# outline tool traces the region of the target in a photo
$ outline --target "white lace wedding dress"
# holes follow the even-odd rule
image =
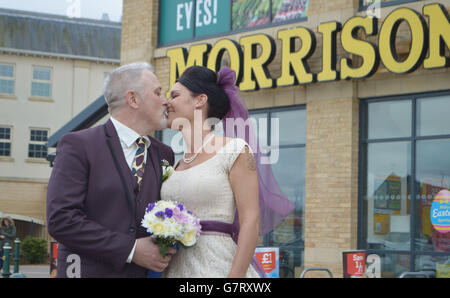
[[[243,139],[232,139],[214,156],[204,162],[186,170],[174,172],[163,184],[161,191],[161,199],[179,202],[183,204],[202,220],[218,221],[228,223],[233,223],[236,207],[228,175],[239,154],[248,145]],[[224,278],[229,274],[236,251],[237,246],[229,235],[217,232],[202,232],[196,245],[189,248],[181,248],[173,258],[162,276],[170,278]],[[251,264],[247,272],[247,277],[255,278],[260,277]]]

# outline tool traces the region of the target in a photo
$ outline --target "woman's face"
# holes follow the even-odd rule
[[[179,126],[188,121],[192,124],[194,117],[194,112],[196,108],[195,100],[192,94],[192,92],[183,85],[178,82],[172,87],[168,101],[168,106],[167,110],[168,114],[168,128],[176,130],[180,130]]]

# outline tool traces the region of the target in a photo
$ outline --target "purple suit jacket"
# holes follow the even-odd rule
[[[53,170],[49,181],[47,199],[47,214],[48,232],[59,243],[58,256],[58,277],[66,277],[67,269],[72,270],[76,264],[68,257],[74,254],[80,257],[81,277],[146,277],[146,269],[126,261],[134,245],[136,239],[148,236],[147,232],[140,224],[149,203],[159,200],[162,181],[161,160],[165,159],[173,166],[174,154],[170,147],[151,137],[151,145],[147,154],[146,168],[140,192],[124,156],[117,133],[110,119],[106,124],[65,135],[59,142]]]

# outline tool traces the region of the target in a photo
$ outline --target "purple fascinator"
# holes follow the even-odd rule
[[[249,113],[247,108],[240,95],[240,91],[236,83],[236,73],[228,67],[222,67],[218,73],[218,85],[228,96],[230,103],[230,108],[223,120],[223,129],[226,137],[244,139],[249,145],[253,152],[257,167],[259,188],[260,226],[260,235],[264,235],[272,231],[294,210],[295,206],[284,194],[280,188],[273,174],[272,169],[270,164],[263,164],[261,161],[261,148],[254,129],[250,125],[246,125],[244,129],[237,129],[235,124],[244,123],[248,123]],[[237,241],[239,230],[239,223],[237,211],[233,224],[233,238]]]

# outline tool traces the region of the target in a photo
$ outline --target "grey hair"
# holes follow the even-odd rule
[[[118,67],[106,76],[104,84],[104,90],[103,94],[108,105],[109,114],[125,103],[125,95],[127,91],[132,90],[143,96],[144,90],[144,86],[141,81],[143,71],[146,69],[152,72],[154,71],[153,67],[148,63],[144,62],[137,62]]]

